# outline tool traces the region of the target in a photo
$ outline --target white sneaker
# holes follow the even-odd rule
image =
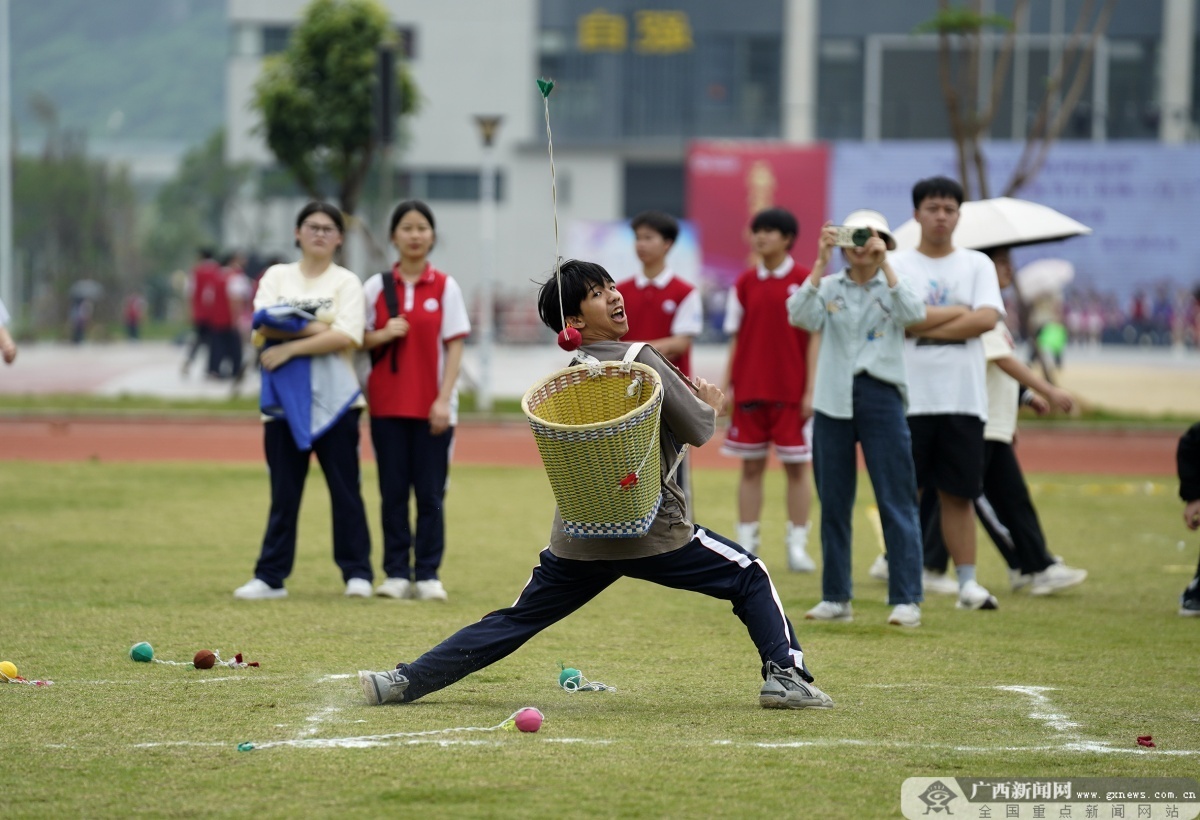
[[[1030,584],[1030,594],[1034,596],[1043,596],[1081,584],[1087,578],[1088,570],[1073,568],[1061,563],[1054,563],[1041,572],[1033,574]]]
[[[273,588],[260,579],[254,578],[236,589],[233,594],[236,600],[257,600],[278,599],[286,597],[288,593],[285,588]]]
[[[808,554],[806,550],[811,524],[798,527],[789,522],[787,528],[786,545],[789,569],[794,572],[800,572],[811,573],[816,571],[816,564]]]
[[[441,581],[436,579],[420,581],[415,582],[415,597],[419,600],[435,600],[444,601],[448,600],[448,596]]]
[[[1023,573],[1019,570],[1009,568],[1008,572],[1011,591],[1015,592],[1026,587],[1032,582],[1033,574]]]
[[[888,624],[909,627],[916,627],[921,625],[921,614],[919,605],[914,603],[908,603],[895,606],[887,622]]]
[[[413,586],[408,578],[388,578],[377,586],[375,590],[375,595],[382,597],[387,597],[397,599],[407,599],[413,597]]]
[[[976,581],[969,581],[960,588],[956,608],[976,610],[993,610],[998,609],[998,600]]]
[[[847,602],[822,601],[807,612],[805,618],[811,620],[815,620],[849,622],[853,620],[851,603]]]
[[[956,595],[960,593],[959,585],[945,573],[937,573],[923,568],[922,575],[922,580],[924,592],[947,595]]]
[[[736,528],[737,532],[737,543],[752,555],[757,556],[758,554],[760,540],[759,535],[759,522],[752,522],[750,523],[738,523]]]
[[[889,570],[887,558],[885,554],[880,554],[875,559],[868,571],[869,577],[883,582],[887,582],[889,578]]]
[[[372,586],[369,580],[361,578],[351,578],[346,582],[345,597],[352,597],[369,598],[372,594]]]

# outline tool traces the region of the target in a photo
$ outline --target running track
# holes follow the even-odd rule
[[[0,460],[75,461],[95,459],[114,462],[181,461],[262,462],[261,423],[255,420],[184,420],[157,418],[113,419],[31,418],[0,418]],[[1017,451],[1026,472],[1056,472],[1119,476],[1173,476],[1175,472],[1175,447],[1182,432],[1114,430],[1110,431],[1060,430],[1040,428],[1020,432]],[[537,466],[541,463],[530,430],[524,422],[462,422],[456,432],[454,462],[459,464]],[[735,469],[737,461],[720,455],[717,440],[694,451],[694,467]],[[364,458],[372,458],[369,445],[364,447]],[[364,442],[370,437],[364,427]]]

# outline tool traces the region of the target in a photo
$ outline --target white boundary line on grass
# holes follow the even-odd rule
[[[1055,687],[1005,685],[994,687],[998,690],[1014,692],[1028,696],[1033,702],[1033,710],[1029,715],[1030,719],[1041,722],[1049,728],[1059,732],[1068,733],[1076,739],[1080,739],[1078,734],[1070,731],[1081,725],[1071,720],[1066,715],[1051,711],[1051,701],[1043,692],[1055,691]]]
[[[999,752],[1074,752],[1094,754],[1156,755],[1178,757],[1200,757],[1200,750],[1154,749],[1142,747],[1115,747],[1110,742],[1087,739],[1076,731],[1081,725],[1056,709],[1047,693],[1057,691],[1056,687],[1021,685],[1001,685],[990,688],[1019,695],[1031,702],[1030,718],[1060,736],[1061,742],[1021,746],[976,746],[898,741],[882,741],[841,738],[789,741],[739,741],[722,739],[706,742],[710,745],[771,749],[829,748],[840,747],[911,749],[937,749],[966,753],[989,754]],[[390,737],[385,735],[324,738],[312,737],[331,717],[343,711],[339,706],[327,705],[305,718],[305,726],[294,739],[264,742],[262,748],[285,746],[296,748],[367,748],[424,745],[443,747],[468,746],[500,746],[504,741],[480,738],[418,737],[419,733],[398,733]],[[191,747],[230,747],[229,742],[191,741],[163,741],[132,744],[133,748]],[[545,737],[541,742],[567,745],[606,746],[620,744],[621,740],[603,739]],[[353,675],[325,675],[318,682],[329,682],[351,678]],[[210,680],[244,680],[240,676]],[[65,744],[47,744],[51,748],[66,748]],[[889,684],[877,684],[874,688],[891,688]]]
[[[1172,485],[1160,481],[1126,482],[1115,481],[1107,483],[1089,483],[1080,485],[1050,482],[1035,482],[1028,484],[1031,494],[1054,494],[1084,496],[1135,495],[1161,495],[1173,492]]]

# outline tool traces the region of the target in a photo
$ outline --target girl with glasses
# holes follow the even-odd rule
[[[312,452],[317,454],[331,497],[334,559],[340,569],[348,597],[370,597],[372,586],[369,534],[360,490],[359,419],[364,403],[350,356],[362,345],[364,308],[361,283],[357,275],[333,261],[344,236],[342,212],[327,203],[309,202],[296,218],[295,240],[302,256],[298,262],[274,265],[263,274],[254,301],[255,343],[262,346],[264,443],[271,488],[270,513],[253,579],[234,591],[235,598],[249,600],[285,598],[284,583],[294,564],[299,507]]]

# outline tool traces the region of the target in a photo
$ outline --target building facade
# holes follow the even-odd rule
[[[555,144],[559,229],[573,220],[618,220],[650,207],[683,214],[686,150],[691,139],[866,141],[945,139],[949,129],[938,77],[937,37],[919,30],[937,12],[938,0],[762,0],[734,6],[722,0],[674,0],[656,4],[627,0],[449,0],[433,3],[385,0],[422,98],[421,112],[408,123],[408,139],[397,155],[392,200],[414,195],[428,200],[438,218],[437,262],[473,293],[490,274],[501,288],[522,288],[551,271],[556,248],[543,106],[533,80],[546,75],[558,83],[549,103]],[[1092,58],[1090,77],[1062,138],[1099,142],[1121,140],[1193,141],[1197,129],[1196,0],[1119,0]],[[263,56],[283,48],[307,0],[227,0],[232,43],[227,80],[228,158],[258,163],[268,181],[273,160],[255,129],[257,119],[249,104]],[[1070,36],[1085,0],[1041,0],[1028,4],[990,134],[996,140],[1019,139],[1035,115],[1050,66],[1071,53]],[[299,203],[294,197],[271,198],[266,208],[234,208],[230,229],[238,243],[282,250],[290,246],[291,219]],[[479,204],[482,167],[494,161],[499,184],[494,245],[479,241],[486,228]],[[981,62],[980,97],[987,98],[1001,34],[986,39]],[[476,115],[502,116],[490,161],[484,154]],[[386,206],[363,212],[378,238],[386,231]],[[1015,0],[985,0],[985,13],[1012,17]],[[482,257],[490,246],[495,264]]]

